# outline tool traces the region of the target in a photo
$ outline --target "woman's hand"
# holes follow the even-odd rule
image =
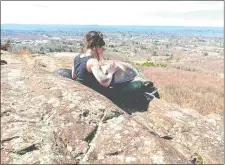
[[[100,84],[101,85],[105,87],[108,87],[110,84],[112,80],[113,76],[113,75],[115,72],[117,68],[115,64],[113,63],[110,64],[106,70],[107,71],[107,75],[104,70],[103,72],[104,69],[101,68],[104,67],[100,65],[99,61],[98,61],[95,59],[90,59],[89,61],[88,59],[87,65],[87,70],[89,70],[88,68],[90,68],[90,72],[91,71],[97,80]]]
[[[109,68],[107,70],[108,74],[112,74],[112,75],[116,72],[117,68],[116,64],[115,63],[111,63],[113,64],[110,64]]]

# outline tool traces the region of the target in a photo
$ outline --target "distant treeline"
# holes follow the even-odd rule
[[[22,48],[23,50],[25,49],[29,51],[29,52],[33,54],[33,53],[44,54],[54,52],[80,52],[83,46],[84,45],[80,42],[68,41],[52,41],[48,42],[38,43],[33,43],[27,42],[26,44],[24,43],[18,43],[12,42],[10,46],[8,47],[7,51],[18,54],[21,50]],[[3,43],[2,45],[4,45]]]

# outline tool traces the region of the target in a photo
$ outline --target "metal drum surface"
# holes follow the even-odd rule
[[[104,65],[102,66],[103,72],[107,72],[107,70],[110,64],[113,62],[117,65],[117,70],[114,75],[113,78],[112,83],[123,83],[131,81],[137,76],[138,76],[138,72],[133,66],[128,63],[123,62],[119,61],[107,60],[109,61],[104,61]]]

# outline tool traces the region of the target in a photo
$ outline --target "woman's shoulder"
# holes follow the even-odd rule
[[[87,65],[91,66],[96,65],[100,64],[99,63],[99,61],[98,60],[94,58],[90,58],[87,62]]]
[[[86,65],[88,72],[93,72],[91,70],[93,69],[90,69],[94,66],[99,65],[99,64],[98,60],[94,58],[91,58],[87,61]]]

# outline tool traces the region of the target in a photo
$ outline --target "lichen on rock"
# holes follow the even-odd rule
[[[68,79],[55,75],[53,71],[60,65],[60,57],[46,56],[18,56],[8,53],[3,53],[2,58],[8,63],[1,66],[1,129],[2,133],[1,140],[1,162],[4,164],[12,163],[29,164],[34,163],[45,164],[62,163],[75,164],[120,163],[125,164],[129,163],[142,164],[186,164],[199,163],[203,162],[208,164],[212,163],[223,164],[224,160],[223,156],[224,152],[223,148],[224,144],[223,125],[223,117],[216,115],[203,116],[195,111],[178,107],[169,104],[163,100],[153,99],[148,108],[148,111],[129,114],[104,96],[85,86]],[[196,153],[201,156],[196,156]]]

